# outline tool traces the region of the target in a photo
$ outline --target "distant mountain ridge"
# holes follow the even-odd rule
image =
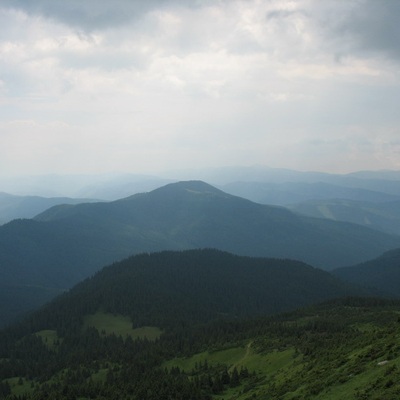
[[[354,201],[375,202],[373,203],[394,201],[400,199],[400,197],[388,193],[353,187],[339,186],[339,185],[322,182],[234,182],[220,186],[221,189],[231,194],[245,198],[258,203],[265,204],[288,206],[298,203],[336,199],[344,199]]]
[[[8,178],[0,177],[0,191],[6,192],[21,196],[60,197],[85,198],[91,198],[110,201],[122,198],[130,195],[134,193],[149,191],[175,180],[145,175],[126,173],[111,173],[107,174],[84,174],[68,175],[52,174],[32,176],[16,176]]]
[[[91,220],[91,223],[115,223],[133,226],[141,231],[141,234],[171,245],[176,249],[191,248],[216,248],[227,251],[233,251],[243,255],[266,256],[297,259],[328,270],[336,265],[345,264],[351,259],[358,259],[360,255],[352,245],[356,236],[358,245],[358,251],[364,253],[360,258],[369,259],[367,253],[379,255],[382,251],[377,249],[394,246],[399,242],[400,238],[380,234],[374,231],[355,225],[298,216],[283,207],[262,205],[226,193],[202,181],[186,181],[167,185],[144,194],[137,194],[116,202],[55,207],[37,216],[34,220],[54,223],[58,220]],[[368,241],[368,248],[361,244],[359,239]],[[339,239],[342,246],[337,246]],[[371,251],[376,246],[377,252]]]
[[[91,199],[60,197],[49,197],[51,198],[36,196],[20,196],[8,194],[9,193],[0,192],[0,225],[9,222],[14,219],[23,218],[31,218],[51,207],[62,204],[77,204],[85,202],[94,202],[95,200]]]
[[[26,176],[0,177],[0,191],[21,195],[35,195],[49,197],[63,197],[96,198],[104,200],[115,200],[136,193],[149,191],[168,183],[187,180],[202,180],[221,187],[239,182],[283,185],[296,183],[305,184],[318,184],[322,183],[339,187],[353,189],[360,189],[400,197],[400,171],[361,171],[345,174],[339,174],[310,171],[300,171],[255,165],[246,167],[238,166],[202,169],[168,171],[159,176],[144,175],[127,173],[60,175],[55,174],[32,176]],[[254,201],[259,201],[258,199],[250,198]],[[233,193],[246,197],[238,193]]]
[[[325,200],[309,201],[288,206],[288,208],[303,215],[320,218],[325,218],[337,221],[342,221],[354,223],[382,231],[388,233],[400,235],[400,200],[380,202],[341,200],[330,199],[332,200]]]
[[[173,174],[183,180],[193,179],[193,177],[209,182],[215,185],[224,185],[238,182],[278,184],[295,183],[323,183],[347,188],[360,189],[388,194],[389,195],[400,196],[400,171],[361,171],[345,174],[339,174],[311,171],[300,171],[281,168],[274,168],[262,166],[250,166],[248,167],[225,167],[219,168],[201,169],[190,171],[179,171]]]
[[[326,269],[353,264],[371,259],[388,250],[400,246],[400,238],[351,224],[299,216],[282,207],[261,205],[226,193],[199,180],[166,185],[147,193],[137,194],[119,201],[56,206],[39,215],[33,220],[17,220],[0,227],[0,269],[1,285],[8,287],[7,293],[22,286],[63,290],[96,272],[105,265],[137,253],[202,248],[215,248],[241,255],[295,259]],[[33,304],[35,299],[25,299],[26,306]],[[14,297],[22,295],[19,288]]]

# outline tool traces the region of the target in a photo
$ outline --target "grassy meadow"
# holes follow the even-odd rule
[[[111,335],[113,334],[125,338],[129,336],[133,339],[140,339],[155,340],[159,338],[162,332],[158,327],[145,327],[133,328],[131,319],[128,317],[120,315],[114,315],[109,313],[97,312],[98,313],[86,316],[84,320],[84,327],[95,327],[101,335]]]

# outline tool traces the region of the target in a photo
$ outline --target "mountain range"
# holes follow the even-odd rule
[[[82,204],[75,206],[62,206],[54,207],[35,217],[35,222],[55,226],[64,225],[75,228],[76,232],[84,231],[97,225],[98,229],[91,234],[120,235],[118,242],[121,246],[125,242],[131,249],[131,253],[166,249],[215,248],[243,255],[290,258],[306,262],[327,270],[340,266],[367,260],[379,255],[385,250],[397,247],[400,242],[397,236],[384,234],[352,224],[299,216],[282,207],[261,205],[226,193],[200,181],[189,181],[167,185],[145,194],[139,194],[111,203]]]
[[[376,257],[386,251],[400,246],[400,238],[352,224],[300,216],[284,208],[258,204],[223,192],[199,180],[167,185],[147,193],[139,194],[117,201],[55,206],[31,220],[16,220],[0,227],[0,266],[1,288],[3,299],[1,313],[2,321],[7,321],[16,314],[16,307],[20,313],[39,304],[96,272],[105,265],[137,253],[202,248],[215,248],[240,255],[296,259],[327,270],[337,267],[359,263]]]
[[[335,175],[253,167],[203,171],[203,177],[216,184],[218,188],[202,181],[182,181],[160,186],[171,181],[148,176],[122,175],[67,177],[47,176],[24,182],[39,191],[50,185],[53,194],[66,190],[78,198],[49,198],[0,194],[0,221],[17,218],[0,226],[0,328],[9,325],[0,331],[0,399],[15,400],[60,399],[131,399],[218,400],[280,399],[284,400],[397,399],[400,392],[399,301],[400,283],[400,171],[385,171]],[[9,180],[10,185],[23,190],[23,182]],[[86,196],[102,201],[84,200]]]
[[[343,199],[351,201],[359,201],[375,203],[384,203],[392,201],[399,200],[400,197],[392,194],[378,191],[360,188],[356,186],[352,187],[348,187],[324,182],[234,182],[223,185],[220,185],[219,188],[231,194],[245,198],[255,202],[263,204],[287,206],[291,207],[293,205],[311,202],[321,202],[331,200]]]
[[[47,174],[48,175],[0,177],[0,186],[2,191],[15,195],[24,196],[57,197],[87,198],[104,200],[109,201],[119,199],[131,195],[135,193],[149,191],[176,180],[176,179],[163,178],[147,175],[125,173],[121,174],[115,173],[99,174],[87,175],[83,174],[69,175]]]
[[[232,189],[232,194],[241,196],[257,202],[262,202],[259,197],[254,198],[254,186],[268,184],[272,191],[271,198],[275,197],[273,185],[277,186],[278,192],[282,191],[297,192],[295,184],[300,184],[300,194],[306,195],[307,188],[302,189],[301,185],[306,184],[312,185],[326,184],[327,188],[319,187],[323,192],[327,190],[334,194],[328,198],[344,198],[333,193],[337,190],[342,191],[347,189],[364,190],[366,195],[370,192],[374,192],[380,196],[392,196],[392,200],[400,198],[400,171],[362,171],[346,174],[335,174],[274,168],[262,166],[252,166],[248,167],[232,166],[233,167],[188,170],[180,171],[169,171],[157,176],[122,173],[87,175],[48,175],[0,177],[0,186],[2,191],[18,195],[32,195],[53,197],[95,198],[105,200],[116,200],[140,192],[149,191],[168,183],[187,180],[203,180],[228,192]],[[310,194],[314,196],[317,192],[313,189]],[[289,201],[288,205],[302,200]],[[316,198],[307,196],[308,201]],[[246,185],[252,186],[247,192]]]

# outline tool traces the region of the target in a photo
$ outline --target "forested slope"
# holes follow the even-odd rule
[[[337,280],[327,273],[294,261],[241,257],[214,250],[194,250],[138,255],[104,269],[92,278],[83,282],[22,322],[0,332],[0,397],[10,400],[52,398],[63,400],[73,398],[102,400],[107,399],[192,399],[196,400],[225,399],[246,400],[250,398],[266,399],[396,399],[400,390],[399,379],[400,347],[398,347],[400,302],[368,298],[350,298],[335,300],[286,314],[264,316],[280,309],[292,309],[301,304],[309,304],[324,298],[346,295],[357,291]]]
[[[374,288],[387,296],[391,296],[400,297],[400,249],[394,249],[396,250],[389,251],[370,261],[352,266],[340,268],[333,271],[334,275],[346,281],[368,288]]]
[[[95,313],[100,310],[110,313],[128,315],[131,319],[134,326],[154,325],[164,327],[170,324],[202,322],[221,317],[232,318],[271,314],[318,302],[326,299],[358,294],[367,294],[363,290],[345,283],[325,272],[297,261],[236,256],[225,252],[204,249],[175,252],[169,251],[151,254],[140,254],[105,268],[93,277],[84,281],[56,300],[37,315],[35,321],[42,321],[38,329],[60,329],[51,322],[49,326],[45,320],[52,320],[51,316],[53,312],[62,317],[63,324],[72,325],[80,322],[85,315]]]

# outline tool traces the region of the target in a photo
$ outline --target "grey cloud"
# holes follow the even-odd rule
[[[346,36],[351,42],[350,48],[356,51],[382,53],[391,58],[400,58],[400,47],[399,43],[400,31],[400,1],[396,0],[364,0],[351,10],[348,16],[340,23],[336,24],[335,33],[339,36]]]
[[[182,2],[178,0],[112,0],[70,0],[66,1],[54,0],[3,0],[1,6],[11,8],[23,10],[29,14],[34,14],[57,20],[65,24],[76,27],[85,31],[89,31],[118,26],[137,19],[153,9],[175,5],[196,6],[197,2],[193,0]]]
[[[315,33],[326,41],[326,48],[331,48],[338,59],[349,54],[362,53],[379,53],[391,58],[400,59],[400,47],[399,43],[400,31],[400,0],[351,0],[341,1],[333,0],[315,1],[311,4],[300,0],[297,8],[289,10],[285,9],[278,9],[270,11],[266,14],[266,23],[276,21],[282,24],[288,23],[289,19],[295,16],[303,18],[309,29],[315,29]]]
[[[287,10],[275,10],[267,12],[266,16],[267,20],[280,19],[282,19],[290,17],[297,14],[305,14],[303,11],[299,10],[293,10],[295,11]]]

